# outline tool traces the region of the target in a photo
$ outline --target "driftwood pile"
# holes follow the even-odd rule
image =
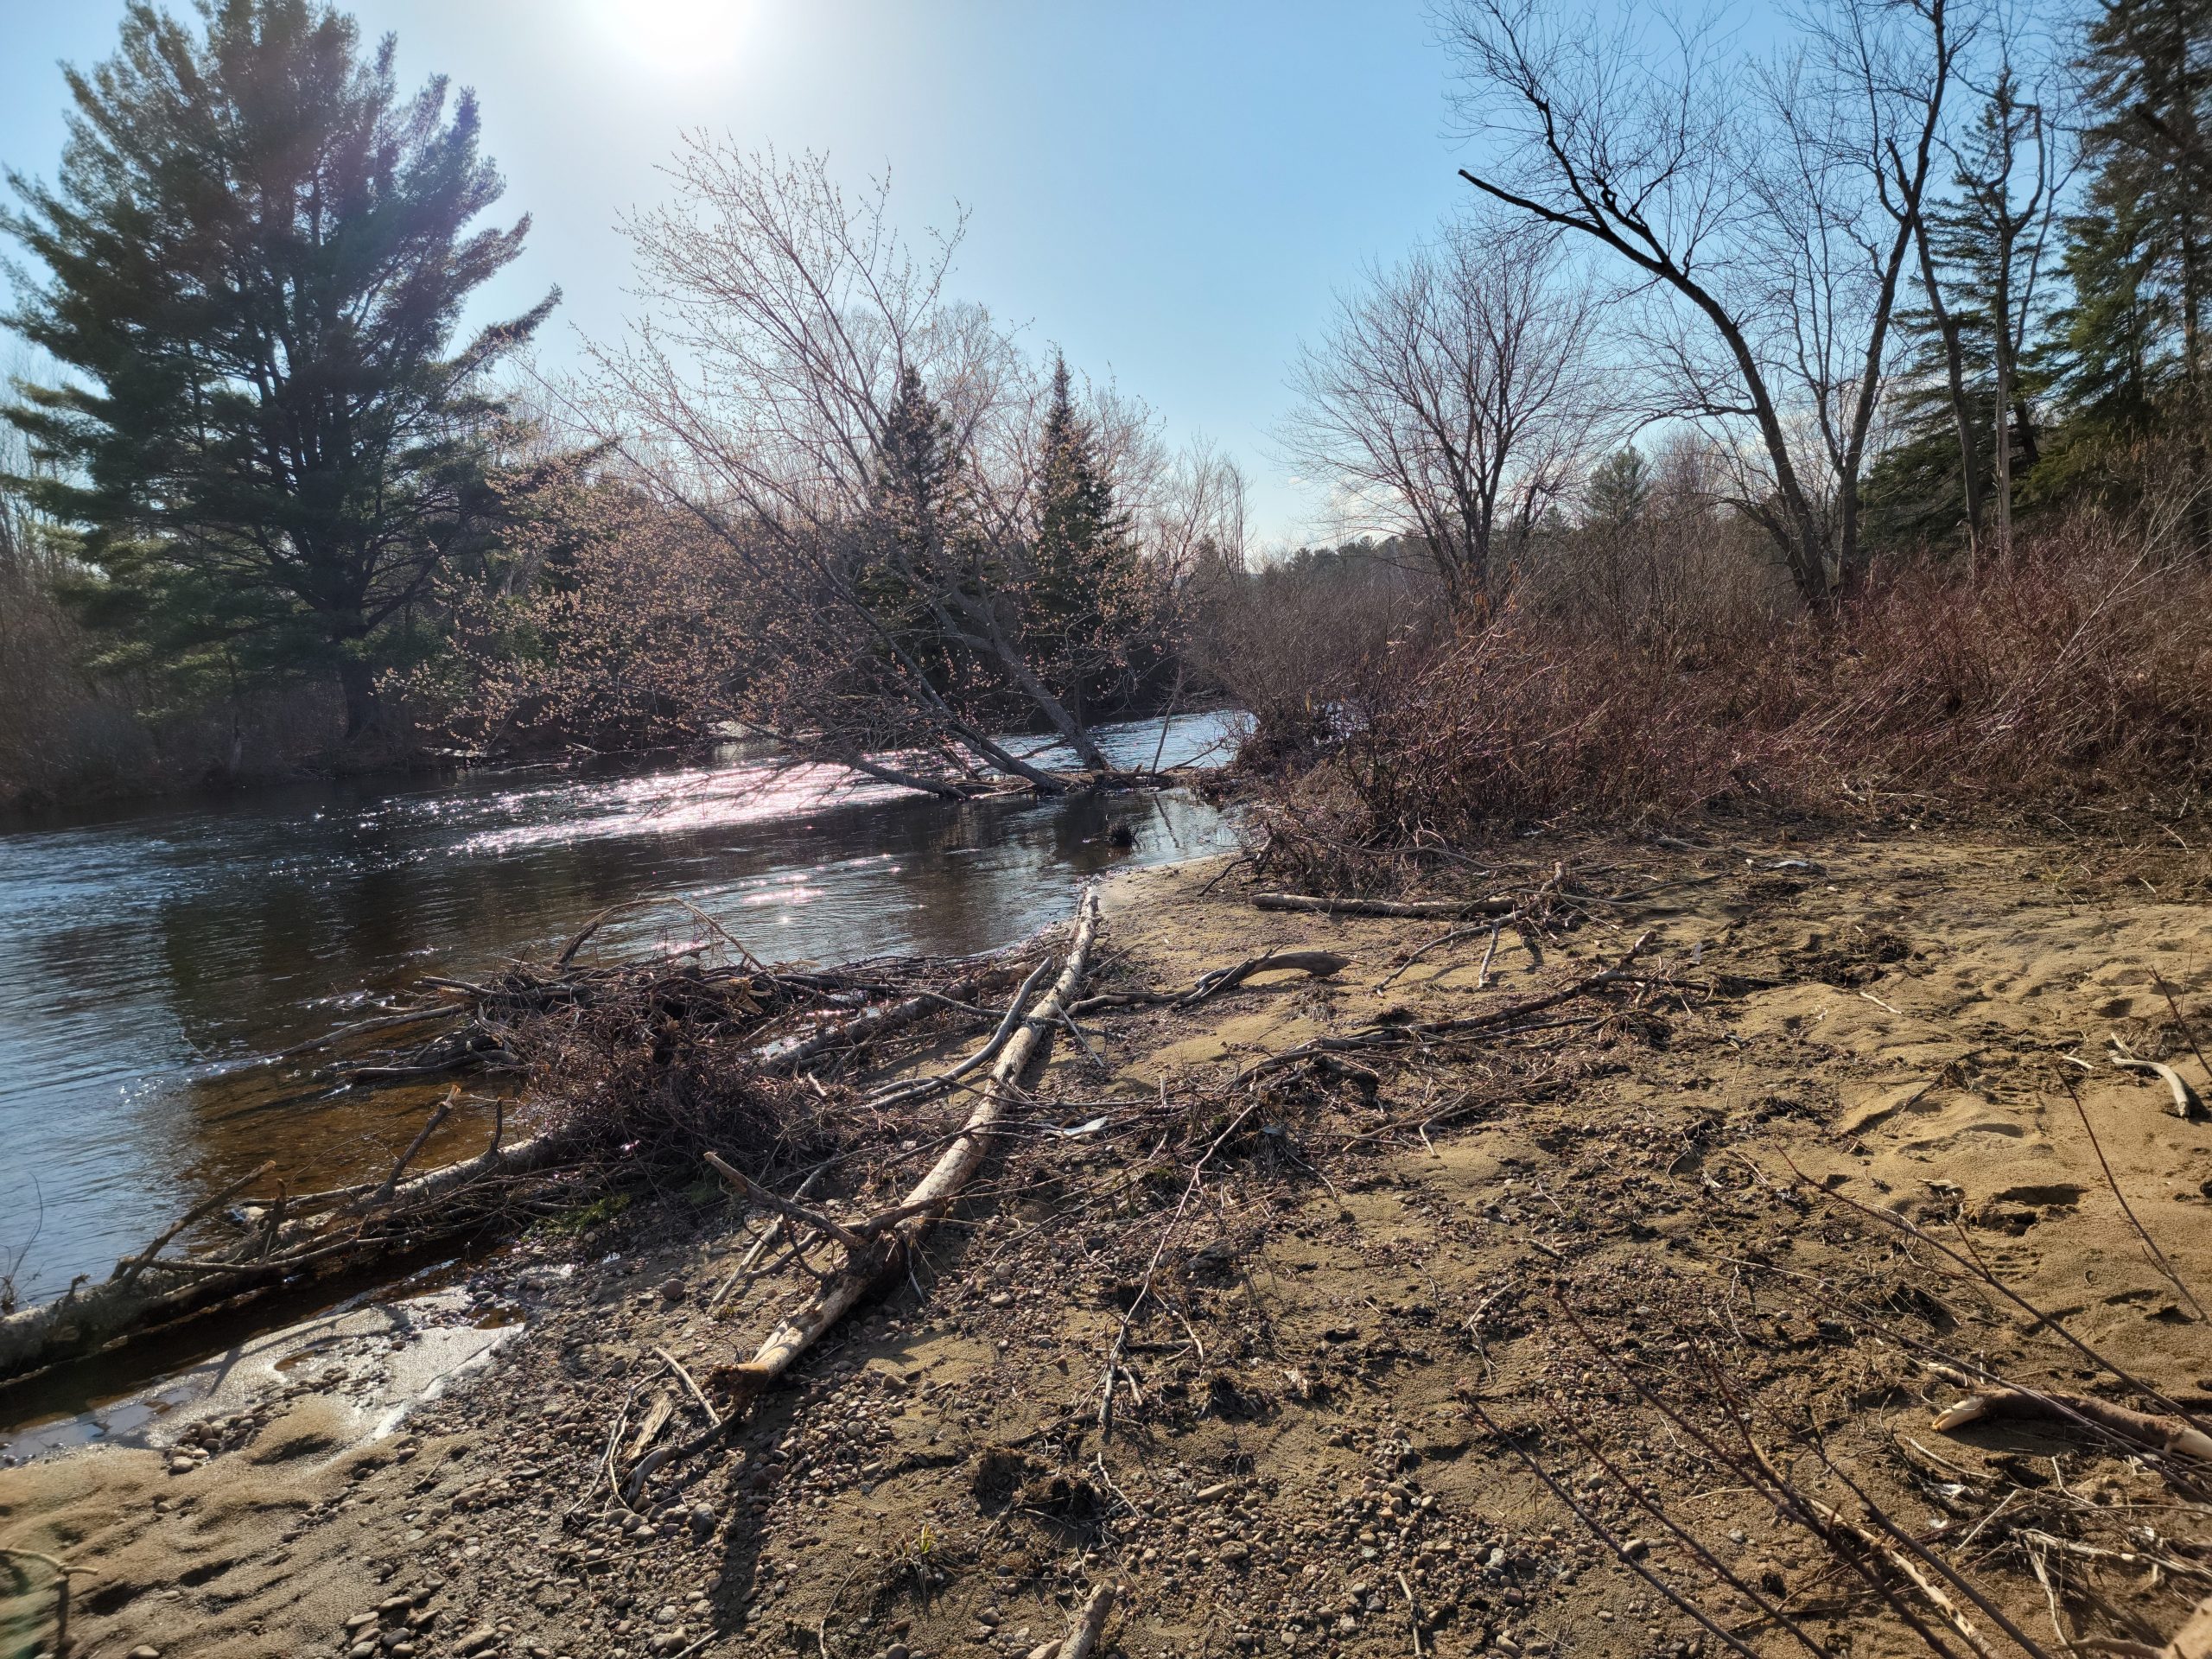
[[[938,1015],[978,1012],[965,1000],[1020,974],[1033,941],[996,958],[872,961],[836,971],[767,968],[741,950],[734,963],[706,963],[696,949],[651,962],[582,966],[575,959],[602,914],[548,964],[516,963],[480,982],[430,979],[419,1002],[352,1024],[276,1060],[327,1051],[326,1079],[348,1088],[509,1071],[528,1077],[531,1134],[510,1135],[507,1097],[488,1101],[492,1121],[482,1153],[410,1175],[422,1149],[461,1102],[456,1084],[383,1179],[321,1192],[292,1193],[266,1164],[213,1193],[97,1284],[79,1281],[54,1301],[0,1313],[0,1385],[141,1336],[428,1244],[528,1221],[626,1165],[677,1155],[695,1166],[703,1146],[734,1150],[852,1134],[866,1125],[834,1121],[844,1098],[821,1087],[883,1039]],[[802,1071],[812,1080],[803,1123],[791,1109]],[[361,1043],[404,1035],[405,1048],[362,1052]],[[200,1248],[167,1255],[182,1239]]]
[[[321,1058],[324,1080],[352,1090],[509,1071],[527,1080],[524,1090],[469,1103],[492,1118],[481,1153],[419,1173],[416,1159],[463,1101],[456,1081],[383,1178],[316,1192],[292,1192],[266,1164],[212,1193],[99,1282],[79,1281],[55,1300],[0,1314],[0,1386],[216,1312],[232,1312],[312,1281],[462,1236],[509,1230],[654,1167],[695,1181],[702,1159],[783,1220],[791,1249],[759,1270],[814,1269],[798,1235],[832,1240],[847,1257],[741,1373],[745,1389],[772,1382],[823,1330],[906,1259],[987,1157],[993,1132],[1021,1097],[1017,1078],[1061,1030],[1081,1034],[1075,1015],[1144,1003],[1186,1007],[1235,989],[1262,969],[1332,974],[1345,960],[1325,950],[1269,954],[1219,969],[1184,990],[1127,989],[1083,998],[1100,923],[1096,892],[1084,893],[1065,955],[1038,938],[984,957],[882,959],[828,970],[766,965],[722,934],[721,962],[696,945],[651,960],[580,964],[580,950],[607,918],[594,918],[550,963],[516,963],[476,981],[426,980],[416,1001],[352,1024],[275,1059]],[[929,1101],[981,1087],[966,1123],[913,1192],[886,1213],[849,1226],[804,1205],[768,1190],[790,1168],[814,1170],[894,1144]],[[854,1080],[902,1032],[930,1042],[988,1020],[988,1039],[943,1073],[868,1090]],[[510,1106],[530,1132],[510,1134]]]

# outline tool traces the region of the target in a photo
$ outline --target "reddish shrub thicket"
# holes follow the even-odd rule
[[[2050,539],[1974,582],[1923,565],[1893,569],[1834,616],[1723,620],[1663,637],[1508,612],[1376,696],[1357,731],[1323,763],[1334,794],[1357,821],[1339,827],[1370,845],[1578,817],[1643,821],[1727,804],[1827,815],[1923,804],[1956,808],[2117,801],[2171,810],[2192,806],[2212,755],[2212,573],[2198,563],[2152,556],[2113,531],[2078,530]]]

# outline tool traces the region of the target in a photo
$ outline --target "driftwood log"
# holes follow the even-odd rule
[[[89,1287],[77,1285],[54,1300],[0,1315],[0,1382],[95,1351],[110,1341],[277,1284],[342,1255],[372,1256],[383,1247],[365,1230],[384,1214],[419,1213],[489,1178],[531,1174],[550,1166],[566,1148],[561,1137],[547,1134],[489,1148],[482,1154],[393,1184],[380,1180],[289,1204],[281,1200],[250,1211],[248,1235],[225,1248],[198,1256],[157,1260],[156,1251],[269,1172],[267,1165],[204,1201],[148,1249],[121,1262],[108,1280]],[[323,1218],[297,1213],[301,1209],[321,1209]]]
[[[2212,1460],[2212,1434],[2176,1416],[2149,1414],[2088,1395],[2014,1389],[1986,1389],[1945,1409],[1934,1420],[1933,1427],[1947,1433],[1989,1417],[2091,1424],[2144,1449]]]
[[[1067,957],[1056,982],[1008,1039],[992,1070],[989,1081],[961,1129],[936,1163],[896,1207],[900,1219],[879,1230],[855,1229],[846,1245],[849,1258],[803,1306],[780,1320],[750,1360],[724,1374],[741,1400],[772,1387],[806,1351],[887,1276],[895,1273],[982,1165],[993,1132],[1015,1101],[1017,1080],[1060,1025],[1084,981],[1101,914],[1096,887],[1085,890],[1079,902],[1076,929]]]

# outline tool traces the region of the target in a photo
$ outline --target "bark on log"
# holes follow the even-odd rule
[[[1086,888],[1079,902],[1076,931],[1065,966],[1053,985],[1008,1041],[960,1134],[897,1207],[908,1213],[871,1249],[855,1254],[801,1307],[780,1320],[749,1361],[733,1368],[728,1376],[741,1398],[772,1386],[811,1345],[913,1250],[986,1160],[991,1130],[1007,1115],[1019,1077],[1057,1028],[1084,978],[1099,920],[1099,903],[1096,887]]]
[[[832,1047],[865,1039],[913,1023],[947,1001],[944,995],[920,995],[862,1009],[848,1019],[823,1026],[822,1029],[802,1037],[788,1037],[756,1049],[747,1057],[754,1065],[772,1072],[787,1071]],[[950,996],[963,999],[972,993],[976,982],[965,979],[952,987]]]
[[[1945,1409],[1934,1420],[1933,1427],[1947,1433],[1986,1417],[2009,1417],[2060,1422],[2086,1421],[2146,1449],[2212,1460],[2212,1436],[2192,1424],[2172,1416],[2148,1414],[2093,1397],[2068,1393],[1997,1389],[1984,1390]]]
[[[1459,918],[1511,914],[1517,904],[1511,898],[1494,897],[1459,900],[1392,900],[1319,898],[1309,895],[1282,893],[1263,893],[1251,896],[1250,903],[1264,911],[1306,912],[1337,916],[1430,918]]]

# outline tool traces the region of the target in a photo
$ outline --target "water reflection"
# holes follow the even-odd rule
[[[976,951],[1009,940],[1065,913],[1076,879],[1114,863],[1173,861],[1223,844],[1217,815],[1184,795],[1096,797],[1057,804],[1016,798],[950,804],[867,785],[823,795],[825,780],[733,753],[714,766],[670,769],[616,765],[474,775],[433,787],[340,782],[0,835],[0,1262],[26,1300],[54,1294],[77,1273],[100,1273],[200,1193],[273,1156],[295,1179],[318,1185],[368,1169],[419,1122],[419,1102],[400,1094],[328,1101],[248,1060],[327,1031],[365,1000],[433,972],[461,975],[499,957],[543,950],[600,908],[643,896],[683,894],[766,957],[838,960],[871,954]],[[699,925],[664,910],[621,918],[594,942],[610,951],[690,940]],[[1171,723],[1167,762],[1219,754],[1230,720],[1207,715]],[[1162,728],[1150,722],[1106,734],[1116,759],[1149,763]]]

